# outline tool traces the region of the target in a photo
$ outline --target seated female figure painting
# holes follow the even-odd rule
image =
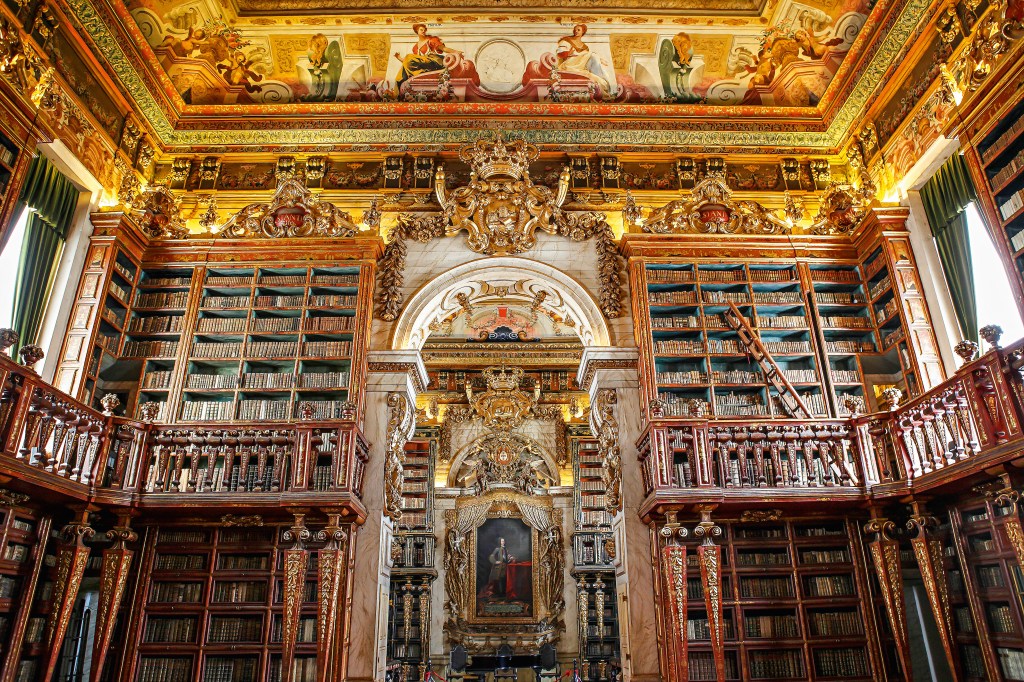
[[[508,518],[488,519],[479,529],[477,535],[476,580],[476,612],[478,617],[531,617],[533,613],[533,586],[532,529],[520,519]]]
[[[400,89],[406,81],[420,75],[442,71],[447,67],[454,77],[468,77],[478,81],[472,62],[465,60],[463,52],[446,46],[442,39],[429,33],[427,25],[423,23],[416,23],[412,27],[417,36],[417,41],[408,54],[404,56],[397,52],[393,56],[403,63],[396,77],[396,86]]]

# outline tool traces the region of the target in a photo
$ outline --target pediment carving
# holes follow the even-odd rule
[[[643,231],[656,234],[685,233],[756,234],[786,234],[791,232],[790,225],[772,211],[753,201],[733,201],[723,173],[709,173],[694,186],[687,197],[675,200],[651,212],[643,224]]]
[[[358,229],[349,214],[332,203],[320,200],[295,176],[282,180],[270,202],[250,204],[230,217],[217,236],[236,238],[335,237],[342,238],[355,236]]]

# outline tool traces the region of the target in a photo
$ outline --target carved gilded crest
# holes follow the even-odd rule
[[[178,199],[173,195],[166,186],[158,186],[140,193],[134,200],[132,206],[132,212],[136,217],[140,228],[150,236],[160,238],[184,238],[189,234],[185,222],[181,217]]]
[[[447,189],[444,168],[439,168],[435,177],[435,194],[443,209],[446,236],[466,230],[468,247],[477,253],[506,255],[524,252],[535,246],[537,229],[552,234],[560,233],[560,208],[567,195],[569,184],[568,168],[562,171],[556,193],[547,187],[534,185],[529,174],[529,164],[538,158],[539,153],[536,147],[520,139],[506,144],[500,136],[492,140],[480,139],[475,144],[463,146],[459,157],[473,168],[469,184],[451,191]]]
[[[525,372],[519,367],[507,368],[489,367],[482,372],[487,384],[487,390],[474,398],[471,387],[467,386],[467,396],[470,400],[477,415],[482,419],[485,426],[489,428],[508,431],[521,425],[536,404],[539,397],[539,390],[532,396],[518,388]]]
[[[653,210],[643,224],[643,231],[660,234],[677,233],[767,234],[782,234],[791,232],[789,225],[771,211],[754,201],[734,202],[724,177],[721,173],[709,173],[690,190],[689,197],[673,201],[660,208]]]
[[[270,202],[250,204],[231,217],[219,232],[220,236],[239,238],[331,237],[353,237],[358,231],[349,214],[330,202],[320,201],[297,177],[289,177],[281,182]]]
[[[853,232],[864,216],[870,201],[866,193],[850,185],[844,184],[832,183],[821,196],[819,210],[813,220],[810,231],[815,234],[825,235],[836,234],[849,234]]]

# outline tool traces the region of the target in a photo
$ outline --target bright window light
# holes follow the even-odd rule
[[[29,211],[25,209],[19,216],[14,226],[9,238],[0,255],[0,328],[8,328],[12,327],[16,272],[25,233],[25,227]]]
[[[970,204],[967,209],[969,238],[977,303],[977,320],[979,328],[989,324],[996,324],[1003,329],[1003,336],[1000,343],[1005,346],[1024,336],[1024,326],[1011,292],[1005,269],[992,242],[990,235],[976,209],[975,204]]]

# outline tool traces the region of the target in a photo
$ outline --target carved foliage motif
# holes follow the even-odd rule
[[[236,238],[339,237],[353,237],[358,231],[349,214],[331,203],[319,200],[297,177],[291,176],[282,180],[269,203],[253,203],[243,208],[229,219],[218,235]]]
[[[93,650],[93,670],[101,670],[111,643],[117,616],[124,594],[134,552],[126,548],[125,543],[134,542],[138,539],[137,533],[125,525],[117,526],[107,532],[106,537],[114,543],[103,552],[98,600],[96,612],[96,631]]]
[[[90,549],[84,542],[95,535],[95,531],[83,520],[68,524],[62,531],[63,540],[57,551],[56,560],[56,576],[54,581],[52,605],[47,624],[45,642],[50,654],[46,669],[46,678],[51,676],[57,662],[61,647],[56,644],[62,641],[67,629],[88,560]]]
[[[522,368],[488,367],[482,373],[487,385],[487,390],[478,396],[473,396],[471,387],[467,385],[467,395],[471,400],[473,408],[486,427],[499,430],[508,431],[520,426],[536,405],[539,391],[532,396],[519,388],[524,372]]]
[[[332,654],[338,623],[339,596],[345,579],[345,568],[348,536],[340,525],[340,514],[329,514],[327,527],[317,533],[317,540],[327,543],[318,553],[319,593],[318,618],[317,682],[325,682],[330,679],[328,663]]]
[[[396,522],[402,518],[402,492],[404,480],[403,462],[404,448],[415,427],[415,409],[408,396],[404,393],[390,392],[387,397],[389,413],[386,435],[384,506],[384,514]]]
[[[126,202],[131,203],[133,213],[137,218],[139,226],[145,233],[152,237],[177,239],[186,237],[188,233],[185,223],[180,214],[180,208],[178,200],[165,186],[159,186],[140,193],[132,199],[125,198]],[[135,179],[134,172],[127,168],[125,178]],[[130,194],[135,195],[133,190]]]
[[[292,679],[293,663],[298,634],[299,620],[309,556],[305,543],[313,536],[305,525],[305,514],[295,514],[294,525],[283,533],[284,540],[292,542],[292,546],[284,551],[284,579],[283,610],[281,631],[282,643],[282,682],[288,682]]]
[[[613,411],[618,400],[615,389],[598,389],[590,414],[591,430],[598,440],[598,452],[604,463],[602,477],[606,490],[606,508],[613,514],[622,510],[621,487],[622,465],[618,437],[619,427]]]
[[[714,538],[722,536],[722,528],[710,520],[710,508],[701,512],[702,520],[694,530],[694,536],[702,540],[697,549],[705,600],[705,606],[707,610],[712,648],[716,664],[717,678],[720,682],[724,682],[725,676],[721,590],[721,547],[714,543]]]
[[[867,187],[859,189],[849,185],[832,183],[820,197],[819,210],[814,218],[810,229],[812,233],[821,235],[844,234],[850,234],[855,230],[864,216],[871,200]]]
[[[869,548],[878,580],[880,591],[896,644],[897,652],[904,670],[910,671],[908,633],[904,603],[903,587],[899,548],[899,544],[890,537],[895,525],[892,521],[882,518],[874,518],[863,527],[866,533],[874,535],[875,539],[869,543]]]
[[[651,212],[643,226],[643,231],[660,234],[679,233],[764,234],[783,234],[792,231],[786,222],[756,202],[750,201],[733,202],[723,174],[709,173],[690,190],[689,197],[673,201]]]
[[[907,529],[917,531],[915,537],[911,538],[911,544],[921,575],[929,605],[935,618],[941,640],[952,669],[956,669],[955,652],[957,644],[954,636],[952,611],[949,599],[949,590],[943,563],[943,551],[941,541],[930,536],[938,522],[935,518],[922,514],[916,514],[911,516],[907,523]]]
[[[669,631],[669,665],[672,670],[671,680],[688,680],[687,633],[687,612],[688,608],[686,547],[679,541],[688,536],[688,530],[677,523],[675,512],[667,512],[665,525],[658,531],[665,544],[662,550],[662,567],[668,610],[667,627]]]

